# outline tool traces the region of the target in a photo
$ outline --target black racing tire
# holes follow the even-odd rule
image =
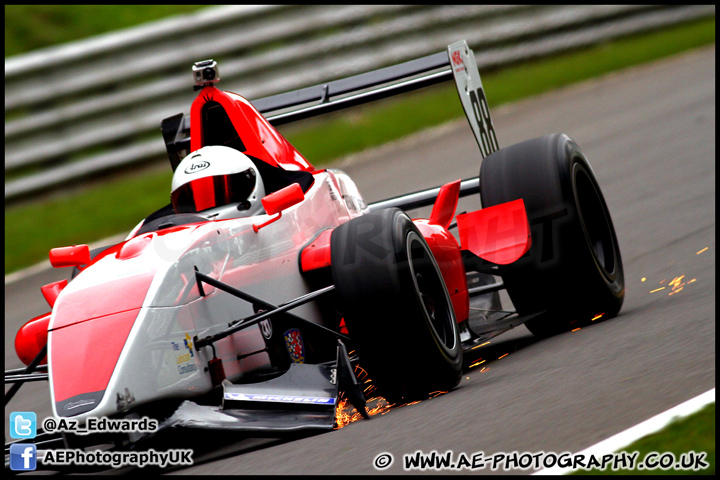
[[[336,291],[337,306],[344,319],[353,344],[358,352],[361,366],[366,370],[380,394],[392,403],[422,399],[437,391],[449,391],[459,383],[462,375],[462,352],[457,321],[450,297],[435,258],[422,235],[409,217],[396,207],[357,217],[335,228],[331,238],[331,268]]]
[[[522,198],[525,204],[531,229],[532,245],[528,253],[512,264],[498,268],[517,313],[527,314],[543,311],[547,313],[525,323],[533,334],[543,337],[567,330],[570,326],[584,323],[601,313],[603,320],[617,315],[623,303],[625,290],[622,259],[612,220],[603,195],[590,164],[576,143],[565,134],[554,134],[526,141],[500,150],[488,156],[481,165],[480,178],[481,200],[483,208]]]

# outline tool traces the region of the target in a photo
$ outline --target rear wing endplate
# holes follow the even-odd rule
[[[359,105],[447,81],[454,80],[467,118],[482,154],[483,158],[499,148],[482,84],[473,52],[463,40],[451,45],[444,51],[392,66],[314,86],[250,101],[254,106],[272,125],[277,126]],[[181,158],[190,153],[190,115],[179,114],[162,120],[162,132],[170,158]]]
[[[499,148],[486,97],[477,66],[474,54],[465,41],[460,41],[448,46],[448,53],[458,93],[467,118],[479,147],[484,158]]]

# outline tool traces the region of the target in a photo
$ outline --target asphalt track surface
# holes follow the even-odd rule
[[[240,442],[212,461],[196,458],[198,464],[175,473],[192,474],[403,474],[403,455],[418,451],[488,456],[500,452],[577,452],[715,387],[715,48],[710,47],[557,91],[492,111],[500,147],[545,134],[563,132],[575,139],[592,163],[614,221],[625,266],[626,298],[620,316],[544,340],[536,340],[523,325],[497,338],[478,355],[487,362],[468,371],[455,391],[413,405],[391,408],[386,414],[359,421],[331,433],[290,441]],[[476,175],[480,157],[466,122],[461,121],[346,160],[340,167],[353,177],[368,202]],[[63,271],[46,272],[5,286],[5,368],[20,367],[12,346],[16,330],[25,320],[48,311],[38,288],[65,275]],[[6,407],[6,423],[11,410],[34,410],[40,420],[51,412],[45,384],[27,384]],[[390,467],[378,472],[372,462],[380,453],[390,453],[395,459]],[[461,200],[457,212],[478,208],[476,197]],[[493,92],[487,92],[491,108]],[[500,473],[485,470],[472,473]]]

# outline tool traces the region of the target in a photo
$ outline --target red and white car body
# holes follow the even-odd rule
[[[181,114],[164,120],[162,130],[173,171],[185,155],[210,145],[231,146],[251,158],[265,181],[264,214],[246,217],[236,203],[187,214],[176,214],[169,204],[141,221],[124,241],[91,253],[86,245],[52,249],[50,259],[55,267],[77,267],[72,279],[42,287],[52,312],[29,321],[18,333],[15,349],[28,368],[10,378],[21,384],[41,364],[47,364],[47,374],[54,415],[83,421],[90,417],[120,417],[144,411],[145,405],[179,405],[185,400],[201,399],[223,388],[222,408],[203,411],[208,424],[234,427],[248,418],[236,413],[212,422],[235,401],[284,402],[335,406],[339,384],[352,391],[357,385],[342,341],[357,341],[361,364],[367,359],[389,393],[399,398],[428,393],[433,386],[454,387],[462,376],[462,351],[550,309],[536,301],[521,315],[469,328],[470,296],[492,294],[505,287],[500,283],[468,288],[469,273],[513,277],[514,304],[541,282],[515,280],[536,267],[513,267],[532,246],[531,223],[522,194],[489,203],[485,208],[455,216],[459,196],[479,193],[483,175],[367,205],[352,179],[340,170],[315,168],[272,126],[349,106],[453,78],[482,157],[501,157],[472,51],[461,41],[444,52],[374,72],[252,102],[234,93],[221,91],[211,82],[202,85],[187,117]],[[581,162],[578,173],[595,194],[575,195],[577,208],[606,218],[610,229],[590,228],[587,248],[548,273],[556,278],[578,265],[599,245],[615,254],[604,263],[603,282],[620,277],[611,293],[622,303],[622,268],[609,216],[589,166]],[[365,256],[368,263],[346,267],[338,257],[365,242],[363,218],[381,223],[383,245],[370,245],[396,253],[393,261]],[[433,204],[430,218],[412,220],[402,211]],[[341,284],[337,297],[363,315],[341,309],[325,295]],[[395,377],[382,378],[383,361],[390,368],[406,361]],[[429,359],[422,367],[432,379],[427,382],[408,369]],[[583,234],[573,226],[567,246],[577,245]],[[538,172],[555,171],[555,158],[549,158]],[[525,188],[536,186],[532,176],[513,182]],[[376,334],[389,359],[373,351]],[[364,400],[359,392],[352,404],[364,411]],[[404,305],[370,305],[377,298]],[[331,428],[335,413],[331,410],[325,422],[322,428]],[[417,318],[405,325],[405,306]],[[371,292],[367,297],[355,298],[354,288]],[[504,174],[491,177],[488,172],[484,181],[498,183]],[[318,427],[314,412],[304,426]],[[527,158],[522,145],[509,150]],[[262,428],[278,428],[278,422],[271,419]],[[294,422],[293,416],[280,416],[280,422]],[[592,265],[582,272],[597,277]],[[566,142],[564,136],[541,141]],[[382,322],[372,318],[375,312],[384,314]],[[401,389],[393,386],[412,376]],[[194,409],[182,421],[192,421]],[[304,388],[313,381],[321,387]],[[314,368],[297,367],[309,362]]]
[[[228,319],[243,318],[254,314],[251,305],[207,286],[204,297],[200,295],[195,279],[195,269],[244,291],[278,304],[310,292],[309,284],[298,272],[300,251],[321,233],[363,213],[356,208],[359,197],[350,178],[340,172],[322,171],[314,174],[315,181],[301,202],[283,211],[281,219],[254,232],[253,226],[267,222],[274,216],[264,215],[247,218],[230,218],[178,226],[134,236],[102,253],[62,290],[55,303],[48,328],[48,356],[50,360],[50,381],[54,412],[58,416],[106,416],[147,401],[168,397],[187,398],[206,393],[214,387],[209,377],[207,349],[195,351],[192,345],[193,337],[213,334],[227,327]],[[222,361],[228,380],[234,381],[251,372],[268,367],[270,363],[267,353],[249,356],[238,362],[236,352],[262,350],[265,346],[260,325],[243,330],[217,342],[216,354]],[[298,307],[297,314],[306,318],[322,318],[313,303]],[[130,394],[133,402],[122,400]]]

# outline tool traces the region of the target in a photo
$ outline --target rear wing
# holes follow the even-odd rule
[[[355,106],[451,80],[455,81],[461,103],[480,150],[483,158],[499,148],[484,91],[473,53],[464,40],[448,46],[448,50],[396,65],[314,86],[251,101],[252,105],[273,125],[277,126]],[[162,120],[161,129],[173,170],[182,158],[190,153],[190,115],[178,114]]]

